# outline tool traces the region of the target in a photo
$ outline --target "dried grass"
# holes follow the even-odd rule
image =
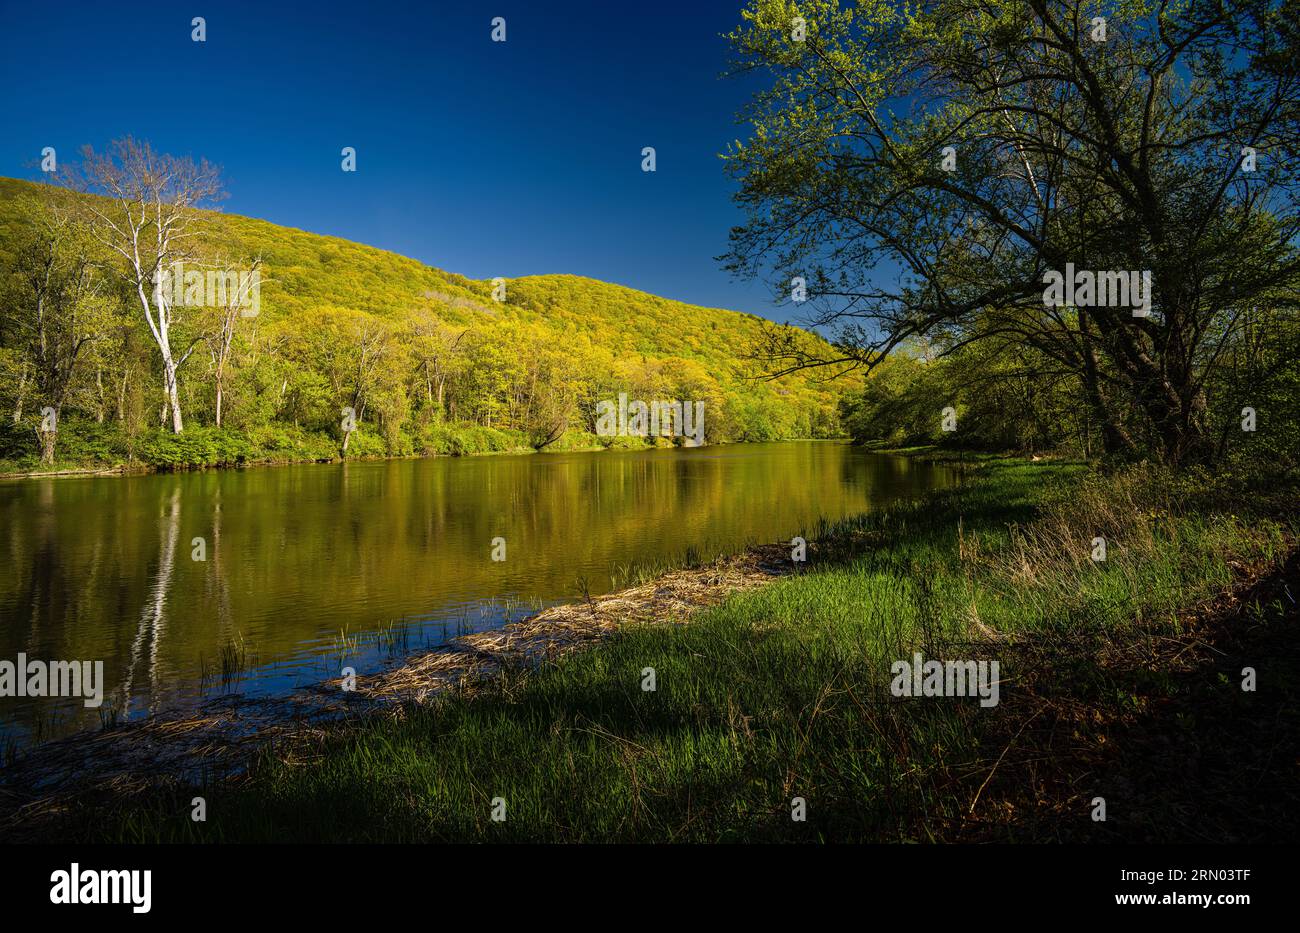
[[[532,667],[592,645],[628,625],[682,623],[701,608],[718,603],[728,594],[758,587],[791,570],[787,548],[778,544],[755,548],[734,557],[720,558],[705,566],[668,572],[649,582],[577,603],[551,607],[503,628],[462,636],[445,647],[414,657],[396,669],[357,679],[357,694],[370,699],[424,703],[449,689],[470,690],[510,668]]]
[[[386,712],[400,716],[404,703],[426,703],[449,691],[477,691],[508,670],[528,669],[590,646],[628,625],[684,623],[698,609],[718,603],[730,593],[757,587],[791,571],[788,548],[769,544],[701,566],[664,573],[652,581],[578,603],[551,607],[500,629],[460,636],[441,648],[416,655],[393,670],[358,678],[355,692],[342,692],[338,678],[283,698],[267,700],[226,697],[212,701],[198,712],[125,724],[100,732],[86,732],[42,745],[4,769],[5,781],[0,787],[0,835],[12,839],[35,835],[72,810],[104,805],[119,806],[141,793],[239,776],[256,754],[273,743],[277,757],[289,762],[300,758],[349,718]]]

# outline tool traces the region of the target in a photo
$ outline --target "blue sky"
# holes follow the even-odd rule
[[[682,300],[784,318],[762,283],[736,282],[715,262],[739,218],[718,154],[745,132],[734,116],[755,87],[755,78],[721,79],[729,58],[722,34],[739,23],[740,2],[616,3],[575,0],[519,2],[254,4],[213,2],[48,4],[0,0],[0,123],[0,174],[34,179],[41,148],[53,145],[62,160],[128,132],[164,151],[206,157],[225,168],[228,211],[389,249],[473,278],[564,272],[596,277]],[[343,146],[357,148],[357,173],[339,170]],[[489,41],[493,16],[507,18],[507,42]],[[643,146],[657,148],[657,173],[640,171]],[[207,42],[192,42],[190,20],[206,17]]]

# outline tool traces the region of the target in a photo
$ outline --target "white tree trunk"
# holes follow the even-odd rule
[[[175,363],[169,351],[164,355],[164,373],[165,387],[170,408],[173,433],[178,434],[183,432],[183,420],[178,395],[178,383]]]

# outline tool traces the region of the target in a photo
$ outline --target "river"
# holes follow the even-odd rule
[[[543,606],[615,589],[634,569],[654,567],[816,532],[817,524],[925,493],[953,480],[946,468],[832,442],[804,441],[712,447],[293,465],[177,474],[0,480],[0,660],[103,661],[103,705],[88,709],[82,697],[0,697],[0,732],[10,750],[100,724],[102,717],[135,719],[225,693],[277,695],[336,675],[345,663],[364,673],[465,632],[502,624]]]

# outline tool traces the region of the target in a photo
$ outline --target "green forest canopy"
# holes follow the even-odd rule
[[[862,381],[851,376],[827,383],[824,373],[799,373],[769,381],[746,353],[774,325],[750,314],[694,306],[574,275],[533,276],[507,280],[505,302],[493,301],[493,284],[447,273],[384,250],[235,215],[200,211],[199,268],[246,268],[261,258],[260,313],[249,318],[208,307],[177,307],[171,343],[178,356],[190,350],[176,377],[186,428],[177,436],[161,429],[166,416],[158,352],[132,291],[113,273],[115,257],[72,221],[61,226],[51,217],[75,218],[87,196],[13,179],[0,179],[0,404],[5,412],[0,459],[22,467],[41,457],[41,409],[58,408],[58,461],[118,462],[132,458],[162,464],[333,457],[340,453],[340,409],[353,405],[360,419],[348,455],[462,453],[530,447],[594,446],[595,403],[625,392],[631,399],[704,401],[707,443],[839,436],[838,398]],[[42,337],[32,273],[50,270],[59,284],[46,290]],[[234,332],[222,359],[222,323]],[[796,339],[821,342],[801,331]]]

